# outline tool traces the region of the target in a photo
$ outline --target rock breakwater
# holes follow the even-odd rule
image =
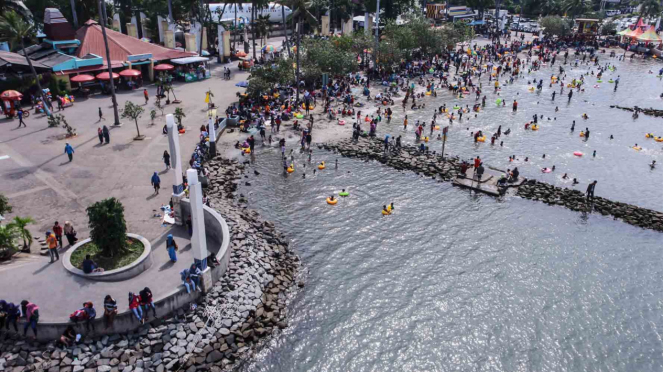
[[[197,370],[212,371],[230,370],[248,360],[267,338],[287,326],[286,309],[289,291],[302,283],[297,281],[299,258],[289,249],[287,240],[276,231],[273,224],[260,218],[257,213],[237,204],[233,200],[238,181],[242,178],[244,166],[235,161],[218,158],[207,163],[210,173],[207,193],[211,205],[225,218],[231,233],[231,255],[227,272],[196,305],[145,324],[132,332],[100,337],[85,335],[79,344],[67,348],[54,342],[40,344],[9,333],[0,334],[0,371],[20,372],[27,371],[71,372],[129,372],[178,370],[192,372]]]
[[[588,212],[595,211],[604,215],[613,217],[635,226],[663,232],[663,213],[648,209],[599,197],[595,197],[592,201],[588,201],[580,190],[562,188],[531,179],[517,189],[516,195],[524,198],[543,202],[550,205],[562,206],[575,211]],[[415,146],[405,145],[398,151],[385,152],[382,140],[360,138],[359,141],[345,140],[333,143],[319,145],[319,147],[339,153],[343,156],[367,160],[375,160],[399,170],[407,170],[443,181],[450,181],[460,173],[459,162],[456,158],[447,158],[443,160],[440,154],[428,152],[422,152]]]
[[[663,110],[659,110],[651,108],[641,108],[637,107],[637,106],[632,108],[630,107],[623,107],[616,105],[612,105],[609,107],[619,109],[631,112],[637,111],[649,116],[659,117],[663,117]]]

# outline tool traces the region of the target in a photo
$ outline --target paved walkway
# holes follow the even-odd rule
[[[0,265],[0,281],[3,285],[2,298],[15,303],[27,299],[39,305],[41,310],[41,321],[50,322],[67,322],[69,314],[82,307],[83,302],[92,301],[95,305],[97,312],[101,311],[104,297],[109,293],[118,303],[120,312],[128,309],[128,292],[138,292],[146,286],[150,288],[156,298],[162,297],[181,285],[179,272],[190,266],[193,261],[193,255],[188,234],[184,227],[172,227],[151,242],[153,266],[133,279],[121,282],[98,282],[70,274],[64,267],[61,260],[51,264],[49,259],[33,255],[24,255],[12,263]],[[165,244],[167,233],[172,233],[179,247],[178,262],[172,263],[169,259]],[[60,251],[61,259],[67,248]],[[208,240],[208,246],[213,243]]]
[[[169,202],[174,175],[172,170],[166,171],[161,156],[168,148],[168,138],[161,133],[166,117],[158,116],[152,125],[149,112],[154,108],[155,85],[149,85],[150,101],[138,123],[140,134],[147,136],[143,141],[133,141],[137,133],[136,124],[128,119],[121,119],[122,127],[113,127],[113,114],[110,95],[96,95],[75,101],[75,105],[60,112],[79,135],[69,140],[63,140],[64,128],[48,128],[46,115],[32,113],[26,121],[27,128],[17,128],[18,120],[0,119],[0,192],[9,198],[14,210],[6,219],[16,216],[31,216],[36,222],[28,227],[33,236],[43,237],[56,221],[73,223],[81,240],[88,237],[86,208],[94,202],[110,197],[117,197],[124,205],[128,232],[139,234],[151,241],[153,250],[153,267],[133,279],[112,283],[95,282],[68,274],[61,262],[50,264],[49,258],[39,255],[41,244],[34,242],[31,255],[21,255],[10,262],[0,263],[1,298],[14,303],[26,299],[40,305],[42,321],[62,322],[85,301],[93,301],[100,310],[105,295],[110,294],[117,300],[121,311],[127,309],[127,295],[129,291],[138,291],[146,286],[150,287],[157,298],[180,286],[179,272],[193,262],[187,234],[183,229],[163,225],[155,213],[161,214],[160,207]],[[212,62],[212,78],[201,82],[175,83],[175,94],[182,104],[165,106],[164,114],[173,113],[176,107],[182,108],[186,115],[183,122],[188,131],[179,138],[184,172],[198,138],[200,125],[207,124],[207,105],[204,101],[206,91],[211,89],[214,95],[213,102],[220,108],[218,115],[223,116],[226,105],[237,101],[235,83],[248,78],[248,72],[238,72],[236,63],[224,65],[232,69],[232,80],[223,80],[223,66]],[[181,248],[177,264],[169,264],[164,239],[171,230]],[[143,93],[141,89],[133,91],[121,90],[117,95],[120,110],[128,100],[143,106]],[[110,130],[110,144],[99,145],[97,129],[106,124]],[[158,196],[154,194],[150,179],[154,171],[159,172],[163,188]],[[73,163],[68,161],[63,149],[67,141],[75,148]],[[105,120],[98,121],[98,107],[102,109]]]

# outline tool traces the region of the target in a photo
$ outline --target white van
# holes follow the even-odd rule
[[[532,22],[529,24],[529,28],[532,33],[536,33],[540,31],[541,29],[540,25],[536,22]]]

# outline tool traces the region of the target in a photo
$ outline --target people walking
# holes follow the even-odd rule
[[[100,145],[103,144],[104,141],[102,128],[100,126],[98,129],[98,133],[99,143]]]
[[[69,221],[65,221],[64,228],[64,234],[67,239],[70,246],[74,245],[77,241],[78,240],[76,236],[77,234],[71,222]]]
[[[67,155],[70,163],[73,159],[73,155],[75,151],[73,147],[68,143],[66,143],[64,151]]]
[[[52,226],[53,232],[59,245],[59,249],[63,247],[62,240],[63,231],[62,226],[59,225],[58,221],[55,221],[53,228]]]
[[[144,95],[145,101],[145,105],[147,105],[149,100],[149,97],[147,89],[144,89],[143,93]]]
[[[160,181],[161,183],[160,178],[157,172],[154,172],[153,176],[151,178],[151,183],[154,188],[155,194],[159,195]]]
[[[167,237],[166,246],[169,256],[169,257],[172,262],[176,262],[177,260],[177,254],[178,246],[171,233]]]
[[[171,168],[170,157],[170,155],[167,150],[164,150],[164,152],[162,158],[166,167],[167,170]]]
[[[106,119],[103,116],[102,111],[100,106],[98,109],[98,111],[99,121],[104,120]]]
[[[52,263],[59,259],[59,254],[57,249],[58,243],[56,238],[54,234],[49,231],[47,231],[46,236],[46,241],[51,261],[50,262]]]
[[[102,128],[102,133],[106,144],[109,144],[110,140],[109,130],[107,126],[105,124]]]
[[[22,108],[19,108],[17,114],[17,115],[19,119],[19,125],[17,129],[21,127],[22,124],[24,127],[28,127],[27,126],[23,120],[24,113],[23,112]]]

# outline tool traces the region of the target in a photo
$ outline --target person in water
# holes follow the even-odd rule
[[[656,160],[653,160],[651,164],[650,165],[650,169],[654,170],[653,169],[655,168]]]

